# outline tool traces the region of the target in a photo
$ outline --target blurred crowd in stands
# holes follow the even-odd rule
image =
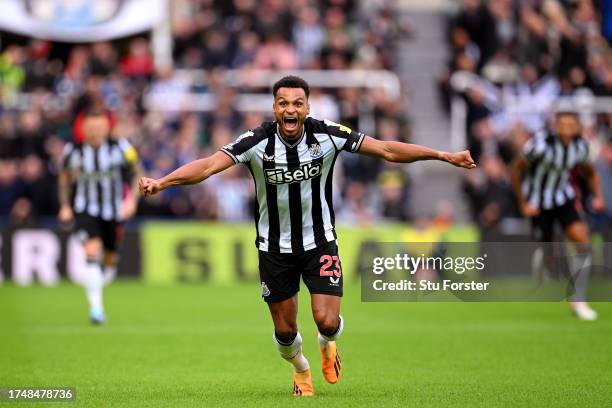
[[[270,89],[231,89],[223,80],[226,69],[394,69],[395,42],[409,31],[386,1],[358,2],[354,0],[173,0],[172,24],[174,69],[156,70],[148,36],[137,36],[122,40],[82,45],[69,45],[3,35],[0,64],[0,215],[20,225],[57,214],[56,179],[65,142],[83,137],[79,124],[82,110],[93,103],[104,103],[113,124],[112,137],[127,137],[137,148],[146,174],[156,178],[191,160],[208,155],[265,119],[270,119],[271,114],[238,110],[235,101],[240,91],[269,93]],[[405,220],[409,217],[407,197],[409,189],[408,179],[402,169],[345,153],[337,175],[336,204],[342,219],[352,222],[370,222],[383,218]],[[139,215],[193,217],[226,221],[244,221],[250,218],[254,198],[251,178],[245,168],[237,166],[193,188],[170,189],[140,204]],[[410,136],[409,123],[403,111],[404,103],[379,89],[343,88],[340,83],[338,89],[312,89],[313,116],[332,120],[375,134],[381,138],[407,141]],[[151,94],[172,96],[187,93],[214,95],[214,109],[194,111],[164,111],[149,109],[145,96]],[[178,71],[204,69],[206,81],[188,81]],[[366,106],[375,125],[362,129],[359,116]]]
[[[466,134],[468,146],[479,165],[477,171],[466,173],[465,190],[470,202],[474,219],[485,230],[499,227],[507,220],[520,217],[511,188],[508,166],[527,139],[551,124],[551,113],[559,97],[573,97],[586,103],[593,97],[612,97],[612,2],[605,0],[463,0],[449,22],[449,45],[451,50],[447,70],[440,81],[444,104],[448,109],[453,97],[463,98],[467,106]],[[608,108],[597,113],[585,109],[579,113],[584,135],[591,145],[591,155],[599,170],[607,201],[608,220],[612,215],[612,105],[608,100]],[[579,111],[581,106],[578,102],[575,107]]]
[[[193,159],[209,155],[245,131],[272,117],[270,112],[237,109],[240,92],[269,93],[269,88],[227,87],[226,70],[287,69],[396,69],[396,41],[411,36],[410,28],[388,1],[324,0],[173,0],[172,27],[174,69],[156,69],[148,36],[82,45],[69,45],[2,34],[0,58],[0,217],[21,225],[57,213],[56,178],[65,142],[83,137],[79,124],[81,111],[93,103],[104,103],[113,123],[113,137],[126,137],[137,147],[147,176],[158,177]],[[495,228],[506,219],[519,216],[510,187],[508,165],[524,141],[545,126],[554,101],[561,95],[610,96],[612,89],[611,16],[610,0],[461,0],[449,24],[449,62],[440,84],[443,106],[449,107],[452,95],[460,95],[467,104],[466,132],[468,145],[480,167],[466,175],[465,188],[474,219],[483,229]],[[335,175],[337,186],[334,199],[339,221],[364,224],[385,220],[410,221],[410,184],[405,168],[358,155],[343,154]],[[139,215],[192,217],[234,222],[249,220],[254,198],[251,177],[241,165],[193,188],[170,189],[140,204]],[[336,121],[383,139],[409,141],[411,125],[405,114],[406,100],[394,98],[382,89],[343,88],[340,83],[338,89],[313,89],[311,94],[312,116]],[[606,114],[583,113],[581,119],[604,185],[608,207],[612,215],[612,108]],[[213,95],[212,110],[151,110],[145,95],[161,95],[167,105],[173,105],[177,94]],[[205,80],[191,80],[180,72],[203,71]]]

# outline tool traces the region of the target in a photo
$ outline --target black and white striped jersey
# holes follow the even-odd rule
[[[137,160],[137,152],[127,140],[121,139],[117,141],[108,139],[97,149],[86,143],[79,144],[69,143],[65,146],[64,155],[64,169],[70,172],[74,183],[72,205],[74,212],[78,214],[86,214],[106,220],[122,221],[123,179],[122,171],[132,164]]]
[[[306,118],[304,125],[304,132],[298,141],[290,143],[281,137],[276,122],[267,122],[252,131],[242,134],[237,140],[221,149],[237,163],[243,163],[248,167],[255,182],[257,202],[255,218],[257,233],[257,245],[260,250],[279,253],[298,253],[309,250],[336,239],[334,212],[332,198],[332,184],[333,170],[336,159],[341,151],[358,152],[365,136],[346,127],[332,122]]]
[[[560,206],[576,197],[576,193],[570,182],[571,169],[580,164],[586,164],[590,162],[588,142],[581,136],[576,137],[566,147],[556,135],[544,132],[539,132],[524,145],[523,152],[529,163],[529,169],[522,185],[524,197],[532,206],[546,210]]]

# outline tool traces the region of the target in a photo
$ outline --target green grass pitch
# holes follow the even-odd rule
[[[306,355],[312,366],[316,396],[312,400],[291,397],[291,367],[279,358],[273,345],[271,320],[256,283],[224,287],[205,285],[178,285],[166,287],[147,287],[137,282],[116,282],[107,289],[106,300],[109,323],[102,328],[88,325],[84,294],[80,288],[65,283],[56,288],[0,286],[0,387],[73,386],[77,391],[77,401],[64,406],[74,407],[123,406],[127,407],[278,406],[323,406],[328,407],[379,406],[609,406],[612,402],[612,303],[595,304],[601,318],[595,323],[579,322],[571,317],[565,303],[360,303],[359,285],[347,285],[342,311],[347,324],[339,345],[344,367],[343,379],[336,385],[326,385],[322,376],[307,292],[302,287],[299,320]]]

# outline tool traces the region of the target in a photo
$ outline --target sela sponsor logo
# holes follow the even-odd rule
[[[265,282],[261,282],[262,294],[263,297],[266,297],[270,295],[270,291],[266,283]]]
[[[322,153],[321,146],[318,144],[314,143],[310,145],[310,146],[308,149],[312,159],[320,158],[323,154]]]
[[[281,168],[271,169],[265,170],[265,179],[267,184],[289,184],[304,181],[321,175],[322,167],[320,163],[315,164],[311,163],[304,164],[298,168],[293,170],[289,170]]]

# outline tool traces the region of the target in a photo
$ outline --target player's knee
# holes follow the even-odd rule
[[[335,315],[331,313],[325,312],[315,312],[314,317],[319,332],[326,334],[329,333],[333,333],[337,330],[339,323],[339,319],[338,315]]]
[[[297,334],[297,324],[289,324],[275,329],[275,335],[278,340],[284,343],[290,343],[296,338]]]
[[[572,224],[566,229],[566,233],[569,239],[575,244],[579,247],[588,246],[590,241],[589,232],[587,225],[583,222],[577,222]]]
[[[87,258],[88,259],[100,260],[102,249],[102,242],[98,239],[92,239],[85,242],[84,247],[84,251]]]
[[[103,264],[107,266],[116,265],[117,261],[116,253],[112,251],[105,250],[104,252],[103,259]]]

